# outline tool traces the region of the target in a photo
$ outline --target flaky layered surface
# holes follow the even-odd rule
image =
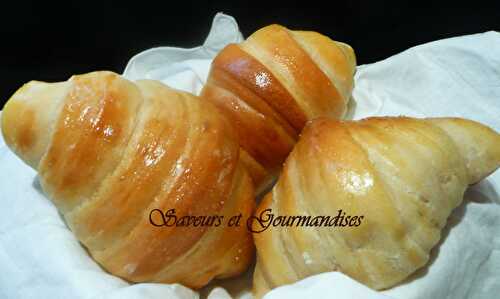
[[[306,122],[319,116],[328,116],[341,119],[345,114],[353,86],[353,76],[356,64],[353,50],[346,44],[334,41],[316,32],[292,31],[278,25],[271,25],[257,31],[241,44],[232,44],[223,49],[214,60],[207,82],[200,96],[214,103],[231,121],[237,132],[248,169],[257,186],[258,191],[262,190],[278,172],[297,139],[299,134]]]
[[[254,235],[257,251],[257,264],[254,276],[254,292],[259,298],[272,288],[293,282],[314,274],[330,271],[340,271],[374,289],[384,289],[395,285],[428,262],[431,249],[438,243],[442,230],[452,210],[460,204],[467,186],[477,182],[500,167],[500,135],[484,125],[468,120],[456,118],[436,118],[420,119],[382,117],[353,122],[343,122],[330,119],[317,119],[308,125],[286,162],[279,181],[259,206],[256,216],[270,208],[274,215],[336,216],[341,209],[346,215],[363,216],[359,224],[354,226],[312,227],[303,226],[273,227]]]
[[[231,216],[241,213],[243,219],[251,215],[254,205],[254,192],[252,182],[240,159],[239,146],[232,128],[211,104],[186,93],[171,89],[157,81],[145,80],[131,82],[111,72],[95,72],[73,77],[65,82],[52,84],[33,81],[20,88],[7,103],[2,116],[2,131],[8,146],[23,160],[38,171],[41,186],[60,211],[71,229],[97,262],[111,273],[134,282],[152,281],[157,282],[180,283],[193,288],[201,287],[215,277],[225,277],[235,275],[245,270],[254,254],[251,236],[244,226],[228,228],[227,221]],[[165,212],[174,208],[176,217],[191,216],[224,216],[221,225],[154,226],[162,221],[158,213],[150,213],[155,209]]]

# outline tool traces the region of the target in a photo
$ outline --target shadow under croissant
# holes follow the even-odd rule
[[[467,190],[464,196],[464,201],[470,201],[478,203],[495,203],[500,204],[500,195],[496,191],[492,183],[488,179],[484,179],[476,184],[470,186]]]
[[[44,196],[45,199],[46,197],[44,193],[40,184],[39,178],[37,174],[33,179],[32,185],[35,190],[40,194]]]
[[[237,298],[241,299],[245,298],[253,298],[251,291],[251,284],[249,285],[253,278],[254,269],[256,260],[254,258],[252,263],[247,270],[243,273],[235,277],[224,279],[215,279],[205,287],[199,290],[200,292],[200,298],[208,298],[209,294],[216,288],[220,287],[225,289],[229,293],[232,298]]]
[[[52,202],[45,194],[41,186],[38,175],[36,175],[33,180],[32,187],[33,185],[34,189],[48,201]],[[68,230],[69,228],[69,227],[65,219],[59,210],[60,209],[57,209],[58,215],[65,225]],[[90,254],[86,248],[86,247],[82,245],[82,248],[84,248],[86,252]]]

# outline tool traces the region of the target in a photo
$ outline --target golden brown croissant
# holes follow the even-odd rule
[[[441,232],[452,210],[460,204],[467,186],[477,182],[500,167],[500,135],[491,129],[474,121],[455,118],[372,118],[355,122],[344,122],[323,118],[317,119],[305,128],[300,139],[285,163],[283,171],[275,187],[264,199],[252,220],[253,230],[262,232],[254,234],[257,250],[257,264],[254,276],[254,291],[258,298],[274,287],[294,282],[313,274],[330,271],[339,271],[375,289],[383,289],[393,286],[427,263],[430,251],[439,241]],[[310,220],[290,220],[276,221],[269,227],[271,213],[275,220],[279,215],[311,216]]]
[[[242,149],[242,158],[247,166],[252,177],[256,183],[256,190],[262,190],[278,172],[297,139],[306,121],[319,116],[330,116],[339,119],[345,114],[353,86],[353,76],[356,64],[353,50],[346,44],[334,41],[316,32],[292,31],[278,25],[270,25],[257,31],[241,44],[231,44],[224,48],[214,59],[206,84],[201,93],[201,97],[215,103],[231,121],[237,131]]]
[[[2,132],[9,147],[28,164],[38,171],[41,186],[63,215],[69,226],[95,259],[109,272],[134,282],[151,281],[183,284],[193,288],[201,287],[214,277],[225,277],[237,274],[246,269],[254,255],[251,234],[243,227],[227,227],[228,217],[242,213],[242,218],[249,217],[254,205],[252,181],[239,159],[239,146],[232,128],[211,104],[186,93],[171,89],[156,81],[144,80],[133,83],[111,72],[96,72],[73,77],[65,82],[51,84],[32,81],[17,91],[6,105],[2,117]],[[177,226],[173,225],[173,214],[178,218]],[[167,226],[156,226],[166,219]]]

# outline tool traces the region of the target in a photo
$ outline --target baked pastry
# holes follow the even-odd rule
[[[232,128],[211,104],[186,93],[171,89],[157,81],[147,80],[131,82],[112,72],[94,72],[73,77],[67,81],[51,84],[33,81],[20,88],[6,104],[2,117],[2,131],[7,145],[25,162],[38,171],[39,180],[44,191],[61,212],[68,225],[96,261],[111,273],[133,282],[152,282],[181,283],[192,288],[199,288],[215,277],[228,277],[244,271],[252,260],[254,250],[251,235],[245,227],[228,227],[229,217],[241,213],[243,219],[251,215],[254,205],[254,192],[251,179],[239,158],[239,147]]]
[[[460,204],[467,186],[475,183],[487,176],[500,166],[500,135],[482,124],[469,120],[457,118],[434,118],[420,119],[401,117],[385,117],[346,122],[323,118],[313,121],[305,128],[299,141],[286,161],[278,182],[260,205],[252,222],[252,231],[262,231],[254,234],[257,251],[257,263],[254,275],[254,291],[258,298],[274,287],[293,282],[314,274],[330,271],[339,271],[374,289],[384,289],[396,285],[428,262],[431,249],[439,242],[441,232],[452,210]],[[316,218],[316,223],[296,225],[298,222],[264,228],[273,214],[275,219],[280,215],[331,216],[327,225]]]
[[[327,37],[316,32],[300,31],[293,31],[279,25],[270,25],[255,32],[242,43],[228,45],[214,58],[206,84],[201,93],[201,97],[215,104],[230,120],[236,129],[242,149],[242,158],[255,182],[257,191],[263,190],[273,180],[296,141],[306,121],[319,116],[329,116],[335,118],[342,118],[346,112],[353,85],[353,76],[356,64],[353,49],[346,44],[334,41]]]

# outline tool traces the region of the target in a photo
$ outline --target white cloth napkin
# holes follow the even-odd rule
[[[151,284],[129,284],[103,271],[88,255],[65,225],[54,206],[44,196],[37,181],[35,172],[19,160],[5,145],[4,140],[0,139],[0,298],[15,298],[200,298],[199,293],[179,285]],[[355,103],[351,115],[355,119],[377,115],[441,116],[461,116],[482,122],[500,132],[500,34],[495,31],[433,42],[413,48],[380,62],[358,67],[353,95]],[[443,233],[442,242],[433,250],[431,262],[401,285],[383,292],[376,292],[340,273],[325,273],[310,277],[294,284],[278,288],[269,293],[265,298],[387,298],[497,298],[500,290],[500,170],[469,189],[463,204],[453,212]],[[236,22],[231,16],[217,14],[208,37],[202,46],[191,49],[164,47],[152,49],[136,55],[127,66],[123,75],[130,79],[148,78],[160,80],[176,88],[198,93],[207,76],[211,60],[226,44],[243,40]],[[201,291],[201,296],[211,298],[250,297],[251,269],[242,277],[216,282]]]

